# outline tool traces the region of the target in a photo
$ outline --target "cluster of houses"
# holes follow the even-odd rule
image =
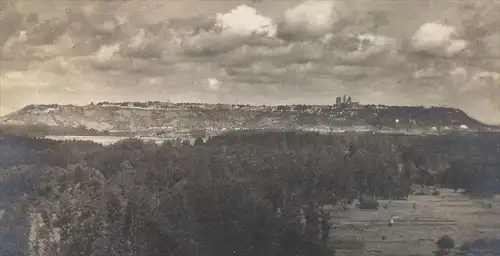
[[[253,120],[252,116],[260,116],[264,113],[269,113],[275,119],[276,127],[280,127],[280,118],[283,123],[296,122],[294,127],[323,132],[353,131],[358,132],[393,133],[438,134],[453,132],[462,132],[472,130],[466,125],[442,125],[433,127],[436,117],[441,115],[433,110],[423,107],[402,107],[379,105],[361,105],[359,101],[353,101],[352,97],[347,94],[342,97],[336,97],[334,105],[262,105],[224,104],[184,103],[161,102],[157,101],[113,103],[105,102],[95,104],[102,107],[117,107],[151,109],[161,109],[169,111],[186,111],[196,113],[207,113],[192,118],[183,118],[170,129],[146,129],[145,133],[151,132],[155,136],[170,136],[174,134],[181,134],[185,136],[193,136],[197,137],[209,134],[216,134],[225,130],[250,129],[264,129],[258,120]],[[275,116],[272,114],[287,113],[286,115]],[[252,111],[255,115],[250,114]]]

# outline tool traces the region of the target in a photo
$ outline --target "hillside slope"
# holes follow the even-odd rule
[[[429,108],[419,107],[371,105],[348,106],[344,105],[326,106],[304,105],[282,106],[261,106],[239,105],[149,102],[139,103],[109,103],[105,102],[86,106],[64,105],[30,105],[18,111],[3,117],[0,122],[5,125],[45,125],[55,127],[83,127],[100,131],[119,132],[129,132],[142,135],[157,135],[197,130],[205,130],[209,132],[237,129],[282,129],[351,130],[406,131],[427,132],[440,130],[485,130],[491,128],[468,116],[460,109],[436,107]]]

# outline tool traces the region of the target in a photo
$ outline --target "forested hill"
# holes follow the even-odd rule
[[[194,103],[131,102],[119,103],[112,103],[104,102],[85,106],[65,105],[31,105],[1,118],[3,124],[26,125],[45,125],[53,127],[80,127],[102,131],[126,131],[139,132],[144,135],[156,135],[167,132],[205,129],[209,131],[217,131],[239,129],[282,129],[286,130],[299,129],[372,131],[370,130],[393,131],[411,130],[418,133],[431,132],[443,132],[447,130],[487,130],[489,127],[470,117],[464,112],[458,109],[439,107],[426,108],[422,107],[374,105],[342,104],[328,106],[312,105],[255,106],[247,105],[202,104]]]

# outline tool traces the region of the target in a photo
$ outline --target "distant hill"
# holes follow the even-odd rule
[[[209,134],[230,130],[247,129],[307,130],[328,131],[367,131],[390,132],[435,133],[450,131],[485,131],[494,128],[475,120],[459,109],[439,107],[426,108],[424,107],[342,104],[328,106],[306,105],[263,106],[184,103],[136,102],[113,103],[103,102],[84,106],[66,105],[30,105],[20,110],[2,117],[0,121],[4,130],[16,127],[30,127],[31,130],[42,129],[41,133],[49,134],[58,133],[79,135],[83,133],[94,134],[122,134],[152,136],[173,135],[180,133],[193,133],[204,134],[204,130]]]

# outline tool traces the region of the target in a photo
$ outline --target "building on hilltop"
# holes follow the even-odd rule
[[[336,97],[336,102],[335,106],[337,106],[341,107],[345,109],[355,109],[359,108],[360,103],[358,102],[353,102],[351,96],[344,95],[342,99],[342,97]]]
[[[336,105],[341,105],[342,102],[342,98],[340,97],[336,97]]]
[[[350,104],[350,108],[353,109],[358,109],[360,105],[360,103],[358,102],[351,102]]]

